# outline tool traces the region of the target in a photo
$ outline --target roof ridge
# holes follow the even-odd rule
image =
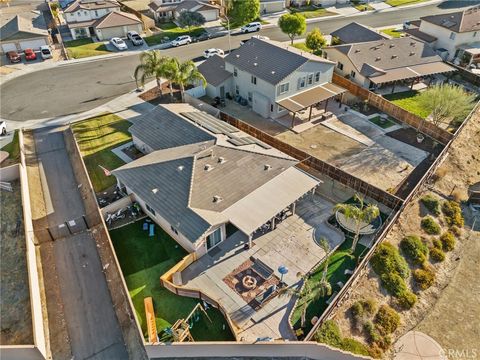
[[[227,146],[223,145],[217,144],[212,147],[218,146],[216,147],[219,147],[224,148],[230,150],[237,151],[241,151],[257,155],[262,155],[268,157],[292,161],[298,162],[300,161],[294,158],[283,157],[278,155],[268,154],[260,152],[258,152],[246,149],[243,149],[236,147]],[[246,135],[250,136],[255,137],[253,136],[248,134]],[[254,145],[256,144],[252,144],[250,145]],[[284,154],[287,156],[289,155]]]

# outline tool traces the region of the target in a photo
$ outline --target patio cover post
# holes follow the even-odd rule
[[[249,234],[248,238],[249,244],[249,248],[252,248],[252,236],[253,238],[252,234]]]
[[[292,215],[296,213],[295,212],[296,202],[293,202],[291,206]]]
[[[310,106],[309,115],[308,121],[310,122],[312,113],[313,104]]]
[[[297,112],[293,112],[292,121],[291,129],[292,127],[293,129],[295,120],[296,113]]]
[[[276,225],[275,222],[275,216],[274,216],[271,221],[271,230],[274,230]]]
[[[391,93],[393,94],[395,89],[395,85],[396,81],[394,81],[392,87],[392,89]]]
[[[413,90],[413,87],[415,83],[416,78],[413,78],[410,88],[410,90]]]

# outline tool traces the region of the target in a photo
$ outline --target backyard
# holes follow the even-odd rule
[[[131,136],[128,130],[131,123],[113,114],[108,113],[75,123],[72,127],[77,141],[83,156],[85,164],[95,192],[100,192],[112,186],[116,183],[116,179],[112,176],[106,176],[101,166],[109,170],[112,170],[124,164],[122,160],[110,150],[124,143],[131,141]]]
[[[89,38],[87,39],[81,39],[69,41],[64,42],[64,45],[70,58],[77,59],[94,56],[101,55],[109,54],[111,52],[107,50],[105,43],[100,42],[94,42]]]
[[[9,156],[0,166],[4,167],[18,163],[20,160],[20,154],[19,141],[18,130],[15,130],[13,137],[13,140],[2,148],[0,150],[5,151],[9,154]]]
[[[410,112],[423,118],[427,118],[429,114],[427,110],[420,104],[419,99],[421,92],[414,90],[410,91],[401,92],[387,95],[384,95],[385,98],[393,103],[398,106]]]
[[[337,13],[331,12],[323,8],[319,8],[314,6],[304,6],[302,7],[295,8],[291,7],[290,9],[291,13],[298,13],[302,15],[307,19],[311,18],[315,18],[329,16],[337,15]]]
[[[194,27],[190,29],[191,30],[178,27],[175,23],[171,22],[167,22],[159,25],[158,26],[162,31],[156,34],[149,36],[144,39],[149,46],[157,45],[162,43],[168,37],[168,41],[172,40],[179,36],[184,35],[189,35],[192,37],[196,37],[204,33],[205,29],[201,27]]]
[[[396,124],[394,120],[392,118],[388,117],[389,118],[384,118],[380,116],[376,116],[374,117],[368,118],[368,120],[376,125],[382,127],[380,128],[386,129]]]
[[[187,254],[172,238],[155,224],[155,237],[149,237],[147,231],[142,230],[142,225],[145,220],[141,220],[134,223],[112,231],[110,233],[118,259],[132,299],[138,319],[141,325],[143,333],[146,334],[144,298],[151,296],[154,304],[157,330],[159,332],[171,326],[179,319],[186,318],[190,312],[199,301],[195,299],[176,295],[161,286],[159,277],[172,267]],[[214,308],[208,308],[207,313],[213,322],[210,322],[202,313],[198,322],[195,322],[191,329],[191,333],[195,341],[227,341],[234,340],[228,325],[220,311]]]

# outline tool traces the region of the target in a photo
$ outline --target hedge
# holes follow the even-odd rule
[[[410,274],[410,270],[408,265],[404,258],[402,257],[397,248],[387,242],[383,242],[385,243],[380,244],[371,259],[370,262],[375,272],[380,276],[385,273],[396,273],[405,280]]]

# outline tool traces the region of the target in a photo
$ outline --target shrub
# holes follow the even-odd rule
[[[364,312],[362,304],[360,301],[356,301],[351,307],[351,311],[353,315],[355,318],[362,317],[364,314]]]
[[[396,298],[398,298],[398,302],[401,307],[405,309],[409,309],[413,307],[417,300],[417,298],[415,294],[414,294],[410,291],[406,291],[400,296]]]
[[[379,331],[382,335],[387,335],[393,333],[398,327],[400,323],[400,315],[392,308],[385,304],[381,305],[374,319],[375,324],[376,324]]]
[[[348,351],[356,354],[368,356],[369,354],[369,349],[367,346],[353,338],[343,338],[340,348],[346,351]]]
[[[369,299],[363,300],[362,304],[363,306],[364,311],[369,315],[372,316],[376,313],[378,306],[377,302],[375,299],[371,298]]]
[[[434,219],[430,216],[425,216],[421,221],[421,226],[424,231],[428,234],[432,235],[436,235],[440,234],[441,229],[438,223],[436,223]]]
[[[380,339],[376,342],[379,347],[384,350],[387,350],[390,346],[392,342],[390,335],[387,335],[380,337]]]
[[[420,269],[416,269],[413,273],[413,277],[415,281],[422,290],[425,290],[432,286],[435,280],[435,272],[433,268],[425,262]]]
[[[441,250],[443,249],[442,244],[442,242],[438,239],[434,238],[433,240],[432,238],[432,243],[434,248],[437,249]],[[431,249],[430,252],[432,251]]]
[[[429,194],[421,198],[421,202],[430,212],[436,216],[440,215],[440,204],[439,200],[436,196]]]
[[[371,263],[374,270],[380,276],[385,273],[395,273],[404,279],[408,278],[410,274],[410,270],[405,260],[398,251],[391,243],[386,242],[379,245],[374,255],[372,256]]]
[[[451,232],[447,231],[448,232],[444,232],[440,237],[440,240],[442,244],[442,249],[445,251],[451,251],[454,249],[455,245],[455,238],[453,234]]]
[[[381,338],[381,336],[380,334],[373,323],[371,321],[367,321],[364,325],[363,328],[367,336],[368,341],[371,343],[379,342]]]
[[[369,349],[369,356],[373,358],[378,359],[382,358],[383,354],[383,352],[381,348],[379,347],[377,343],[372,343]]]
[[[454,225],[450,227],[450,231],[457,237],[461,236],[462,232],[460,228],[458,226]]]
[[[442,249],[436,248],[434,248],[430,250],[430,259],[434,260],[436,262],[443,262],[445,259],[445,254]]]
[[[400,243],[400,247],[408,259],[410,259],[413,263],[420,264],[427,260],[428,254],[428,249],[427,245],[423,243],[419,237],[414,235],[410,235],[402,239]]]
[[[457,202],[453,201],[445,201],[442,206],[442,211],[445,217],[446,222],[449,226],[453,226],[454,225],[460,227],[460,228],[464,226],[464,220],[461,209],[460,205]]]
[[[403,278],[396,273],[386,273],[381,275],[381,278],[382,284],[389,293],[396,297],[400,297],[404,292],[408,291],[407,286]]]
[[[324,322],[324,323],[315,334],[315,340],[341,349],[361,355],[369,356],[369,348],[365,345],[358,341],[352,338],[342,338],[340,330],[337,324],[332,320],[328,320]]]

